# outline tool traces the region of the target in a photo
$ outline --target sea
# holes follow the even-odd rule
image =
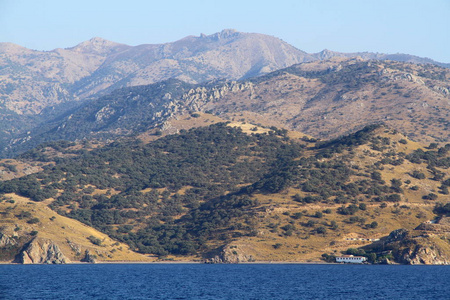
[[[0,265],[0,299],[159,299],[450,299],[450,266],[362,265],[310,264],[69,264],[67,265]]]

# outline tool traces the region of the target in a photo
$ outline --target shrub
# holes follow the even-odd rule
[[[317,228],[316,231],[318,234],[326,234],[327,231],[325,227],[321,226]]]
[[[36,224],[40,222],[39,218],[33,218],[29,220],[26,222],[29,224]]]
[[[101,246],[102,242],[102,240],[91,235],[91,237],[90,235],[87,239],[93,244],[96,245]]]
[[[424,195],[422,198],[426,200],[435,200],[439,197],[437,195],[433,193],[429,193],[428,195]]]
[[[275,249],[279,249],[282,245],[281,243],[277,243],[271,246]]]
[[[410,172],[410,176],[412,176],[414,178],[418,179],[422,180],[420,179],[425,179],[425,174],[416,170],[414,170],[411,174]]]
[[[292,216],[291,214],[291,218],[296,219],[296,220],[302,217],[303,215],[303,213],[299,212],[294,213]]]
[[[336,221],[332,220],[334,221],[331,221],[330,226],[332,230],[334,230],[338,229],[338,225],[337,225]]]
[[[373,229],[374,229],[378,227],[378,223],[375,221],[374,221],[368,226]]]
[[[322,258],[324,261],[332,263],[332,262],[336,262],[336,257],[334,255],[330,255],[325,253],[323,255],[322,253]]]
[[[358,211],[359,210],[358,206],[352,204],[346,207],[342,206],[341,207],[337,209],[337,212],[343,215],[352,215]]]

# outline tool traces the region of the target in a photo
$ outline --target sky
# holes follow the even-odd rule
[[[356,52],[403,53],[426,57],[450,64],[450,0],[271,0],[224,0],[220,1],[210,0],[125,0],[79,0],[75,1],[53,0],[0,0],[0,42],[11,42],[35,50],[48,50],[71,47],[93,37],[100,37],[109,40],[130,45],[167,43],[178,40],[189,35],[211,34],[229,28],[244,32],[262,33],[275,36],[303,51],[314,53],[326,49],[342,52]]]

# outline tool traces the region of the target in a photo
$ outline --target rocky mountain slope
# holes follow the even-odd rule
[[[429,70],[422,72],[418,79],[425,82],[422,75],[432,73],[435,79],[443,81],[438,84],[431,82],[439,93],[448,93],[445,71],[435,69],[432,65],[439,64],[430,60],[407,55],[390,55],[367,53],[338,53],[326,50],[316,54],[305,53],[274,37],[261,34],[238,32],[234,30],[225,30],[211,35],[190,36],[175,42],[158,45],[149,45],[129,46],[95,38],[71,48],[48,51],[35,51],[9,43],[0,43],[0,149],[9,144],[22,143],[24,134],[29,139],[28,132],[37,129],[40,134],[45,129],[49,130],[48,120],[54,125],[65,116],[70,116],[83,100],[94,99],[107,94],[119,88],[156,83],[168,79],[177,79],[193,85],[219,79],[241,79],[254,77],[296,64],[339,57],[362,57],[367,59],[384,60],[389,59],[428,65]],[[315,131],[301,123],[309,120],[288,115],[291,120],[282,120],[276,125],[283,126],[287,123],[287,128],[305,131],[326,137],[326,127]],[[292,96],[306,100],[317,100],[321,97],[327,98],[323,89],[324,85],[314,85],[308,95],[298,94]],[[293,88],[282,90],[282,95],[255,95],[259,97],[276,97],[277,105],[270,104],[274,108],[287,99],[282,98]],[[347,92],[347,84],[332,92],[337,97]],[[217,98],[217,92],[224,94],[227,87],[217,85],[213,97]],[[251,114],[262,112],[254,102],[252,109],[245,109]],[[202,97],[202,93],[206,92],[202,87],[201,91],[189,91],[193,97]],[[389,89],[381,91],[381,95],[394,93],[398,96],[400,91]],[[314,113],[307,118],[320,119],[331,115],[324,116],[320,113]],[[407,71],[402,74],[392,75],[397,79],[416,73]],[[217,113],[230,113],[233,108],[226,106]],[[364,97],[371,97],[371,91],[362,91]],[[293,106],[303,107],[302,103],[292,102]],[[420,99],[428,96],[428,91],[424,92],[419,88],[423,94]],[[422,103],[425,107],[434,107],[434,104]],[[349,95],[355,100],[359,95]],[[315,84],[315,80],[305,82]],[[322,89],[318,95],[317,87]],[[405,107],[403,103],[396,107]],[[106,111],[99,114],[106,114],[110,112]],[[410,95],[413,91],[404,94]],[[305,70],[312,67],[308,65]]]
[[[220,78],[231,79],[260,75],[304,61],[313,60],[311,56],[274,37],[260,34],[242,33],[232,30],[226,30],[212,35],[190,36],[175,42],[155,45],[141,45],[133,47],[104,40],[100,38],[94,38],[71,48],[54,50],[45,52],[32,50],[9,43],[0,43],[0,100],[3,108],[21,114],[38,114],[46,107],[73,100],[82,99],[98,93],[122,87],[154,83],[169,78],[178,78],[187,82],[196,83]]]
[[[197,83],[221,78],[234,79],[260,75],[301,62],[313,60],[311,56],[274,37],[261,34],[243,33],[232,30],[226,30],[212,35],[190,36],[175,42],[163,44],[131,46],[115,43],[99,38],[94,38],[71,48],[48,51],[36,51],[9,43],[0,43],[0,143],[10,140],[19,132],[25,132],[42,122],[55,117],[71,109],[87,98],[102,95],[122,87],[149,84],[172,78],[177,78],[190,83]]]
[[[96,38],[84,42],[74,47],[49,51],[35,51],[10,43],[0,43],[0,102],[3,109],[20,114],[37,114],[47,107],[77,99],[84,99],[95,94],[102,93],[123,87],[149,84],[172,78],[178,79],[191,83],[198,83],[216,79],[236,79],[252,77],[264,74],[302,62],[329,59],[333,57],[361,57],[367,59],[385,60],[387,59],[426,64],[439,64],[431,60],[402,54],[394,55],[367,53],[339,53],[326,50],[316,54],[308,54],[274,37],[261,34],[240,32],[228,29],[211,35],[189,36],[178,41],[164,44],[130,46]]]
[[[21,160],[41,161],[46,164],[43,171],[13,180],[0,182],[0,191],[9,195],[21,195],[39,204],[48,204],[52,210],[60,215],[77,219],[97,229],[143,253],[155,254],[164,259],[188,257],[217,262],[269,261],[318,261],[322,254],[338,255],[348,249],[365,246],[399,228],[412,230],[423,222],[434,218],[438,203],[449,202],[448,189],[450,185],[449,160],[450,147],[433,145],[427,148],[386,127],[371,126],[340,139],[321,142],[297,132],[237,123],[218,124],[185,131],[145,144],[131,139],[101,147],[84,150],[74,143],[51,143],[22,155]],[[374,253],[376,262],[392,257],[392,253]],[[33,218],[27,215],[22,218],[28,222]]]
[[[436,65],[447,68],[450,68],[450,63],[437,62],[429,58],[425,58],[412,55],[399,53],[395,54],[374,53],[370,52],[343,53],[341,52],[331,51],[326,49],[318,53],[312,55],[320,60],[328,60],[335,57],[345,57],[349,58],[360,57],[364,59],[371,60],[386,60],[402,62],[407,62],[417,64],[431,64]]]
[[[450,141],[449,130],[450,70],[435,66],[385,61],[368,61],[360,59],[346,59],[336,58],[332,60],[299,64],[266,75],[239,81],[219,81],[196,85],[173,79],[150,85],[119,89],[108,95],[87,103],[82,107],[41,125],[10,144],[9,153],[16,153],[21,149],[26,149],[43,142],[60,139],[73,140],[87,138],[115,138],[129,134],[138,134],[151,130],[169,131],[171,121],[181,118],[186,115],[207,112],[232,121],[245,121],[257,124],[273,125],[299,131],[321,138],[335,138],[374,123],[384,123],[403,132],[412,140],[429,143]]]

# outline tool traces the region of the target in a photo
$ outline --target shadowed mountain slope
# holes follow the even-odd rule
[[[106,96],[88,102],[83,106],[40,126],[9,145],[8,153],[16,153],[45,141],[61,139],[72,140],[87,138],[115,138],[126,135],[140,134],[150,130],[167,131],[172,122],[187,114],[207,112],[232,121],[246,121],[255,124],[273,125],[299,131],[320,138],[335,138],[374,123],[384,123],[397,129],[413,140],[427,143],[436,142],[447,143],[450,139],[449,132],[450,70],[441,67],[388,61],[368,61],[360,59],[348,59],[336,58],[328,61],[320,61],[298,64],[266,75],[239,81],[216,81],[195,85],[173,79],[150,85],[119,89]]]

